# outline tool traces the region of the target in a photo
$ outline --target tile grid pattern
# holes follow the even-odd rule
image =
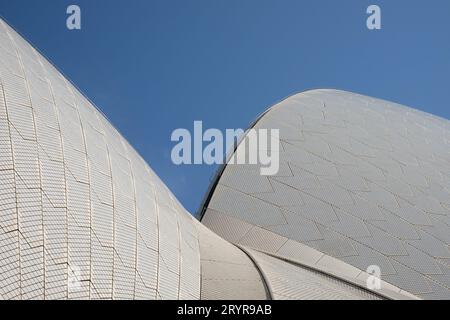
[[[390,102],[336,90],[314,90],[290,97],[271,108],[256,124],[255,128],[280,128],[280,170],[276,176],[260,176],[258,166],[246,165],[227,165],[213,193],[202,222],[230,242],[274,252],[281,249],[288,241],[302,243],[365,271],[368,266],[373,264],[381,266],[383,280],[423,298],[449,298],[450,291],[450,121]],[[215,219],[208,219],[208,213],[224,215],[240,221],[235,227],[218,225]],[[297,255],[294,250],[288,254]]]
[[[339,291],[343,298],[352,292],[351,287],[346,286],[346,282],[355,288],[366,288],[366,283],[370,276],[368,273],[341,260],[333,257],[306,245],[279,235],[275,233],[214,210],[208,209],[206,214],[202,222],[206,225],[213,226],[217,234],[223,237],[227,237],[229,241],[237,245],[251,256],[264,278],[268,278],[267,274],[271,270],[266,270],[265,266],[255,258],[253,253],[256,252],[279,259],[278,264],[290,263],[302,269],[308,270],[314,273],[319,273],[337,283],[342,283],[339,290],[335,291],[335,294],[339,295]],[[421,299],[416,296],[397,287],[385,281],[381,280],[381,287],[375,291],[375,295],[395,300],[402,299],[400,300]],[[292,285],[289,290],[301,291],[300,284],[295,284],[298,278],[295,274],[281,271],[285,267],[280,267],[280,271],[277,275],[278,281],[284,281],[289,284],[292,276]],[[311,282],[308,290],[312,291],[314,287],[314,282]],[[317,287],[320,292],[322,287],[318,283]],[[270,279],[264,282],[266,282],[270,288]]]
[[[279,259],[275,257],[251,249],[247,249],[252,258],[256,260],[260,268],[265,275],[273,296],[274,300],[378,300],[382,298],[370,292],[343,282],[333,277],[326,276],[326,275]]]
[[[5,299],[171,299],[183,298],[196,299],[200,297],[200,259],[196,222],[181,206],[145,162],[109,123],[100,112],[43,57],[4,22],[0,20],[0,249],[0,298]]]

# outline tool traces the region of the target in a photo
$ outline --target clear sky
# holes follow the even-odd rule
[[[291,0],[126,0],[0,0],[0,15],[31,42],[89,97],[140,153],[190,212],[196,212],[215,171],[216,166],[198,165],[174,166],[170,160],[171,132],[177,128],[192,128],[194,120],[202,120],[205,128],[244,128],[269,106],[291,94],[313,88],[336,88],[369,95],[405,104],[450,119],[450,1],[362,0]],[[82,13],[82,30],[70,32],[66,27],[66,7],[71,4],[80,5]],[[369,31],[366,26],[366,8],[371,4],[380,5],[382,12],[382,30]]]

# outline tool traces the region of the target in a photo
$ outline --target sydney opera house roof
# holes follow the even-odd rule
[[[0,19],[0,299],[450,299],[450,122],[394,103],[336,90],[314,90],[295,95],[277,104],[256,120],[252,127],[280,129],[280,171],[274,176],[260,176],[258,165],[225,165],[221,167],[202,204],[200,221],[189,214],[142,158],[87,98],[34,48]],[[370,266],[379,266],[381,283],[376,289],[367,286]]]

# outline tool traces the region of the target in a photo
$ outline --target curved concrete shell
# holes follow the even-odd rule
[[[253,128],[280,129],[280,168],[277,174],[270,176],[260,175],[259,166],[228,164],[220,171],[207,196],[202,211],[202,222],[218,234],[233,243],[252,248],[294,262],[301,262],[317,269],[323,269],[354,282],[367,279],[367,268],[380,267],[384,289],[393,286],[397,293],[428,298],[450,299],[450,121],[393,103],[356,94],[334,90],[314,90],[292,96],[277,104],[260,117]],[[246,144],[240,143],[236,152]]]
[[[195,222],[174,199],[172,195],[145,162],[95,107],[44,58],[5,23],[0,20],[0,289],[0,298],[45,299],[76,298],[106,299],[155,298],[169,299],[186,298],[195,299],[200,297],[200,256]]]

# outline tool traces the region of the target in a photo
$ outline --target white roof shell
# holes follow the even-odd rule
[[[364,279],[366,269],[373,264],[381,267],[381,279],[400,290],[424,298],[450,299],[450,121],[390,102],[337,90],[312,90],[292,96],[275,105],[259,118],[252,128],[280,129],[280,170],[275,176],[261,176],[258,165],[241,165],[229,164],[223,167],[213,184],[202,209],[203,223],[224,238],[232,242],[295,261],[308,260],[310,264],[321,266],[355,279]],[[245,144],[241,143],[237,148],[243,148]]]

